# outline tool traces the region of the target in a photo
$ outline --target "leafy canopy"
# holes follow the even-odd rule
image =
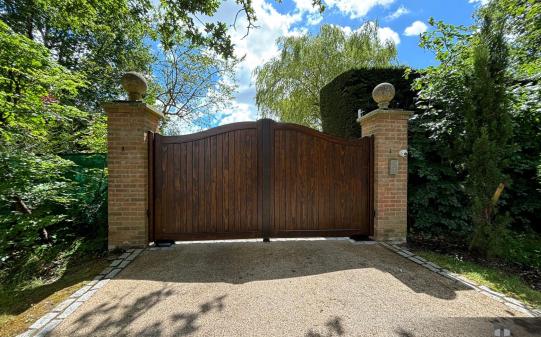
[[[0,21],[0,259],[2,271],[17,269],[19,259],[30,256],[40,249],[45,251],[51,241],[56,243],[73,241],[75,234],[92,236],[97,234],[104,222],[95,221],[104,208],[105,173],[103,169],[89,170],[78,168],[72,161],[61,158],[59,153],[81,150],[91,150],[96,137],[80,126],[88,125],[90,114],[71,105],[79,90],[87,85],[81,75],[70,71],[53,60],[47,48],[25,36],[12,31],[4,22]],[[0,273],[0,278],[6,276]]]
[[[390,66],[396,59],[396,49],[393,42],[389,40],[383,41],[379,39],[377,31],[378,27],[376,23],[366,23],[358,30],[349,34],[340,28],[332,25],[323,25],[318,35],[287,36],[279,38],[277,43],[281,50],[281,54],[256,69],[256,102],[263,116],[277,116],[281,121],[293,122],[315,128],[319,128],[321,124],[319,106],[319,93],[322,87],[343,72],[353,68],[385,67]]]
[[[458,234],[462,237],[473,234],[473,223],[478,224],[490,220],[489,231],[503,238],[501,227],[528,232],[539,228],[541,205],[541,182],[537,168],[541,163],[541,92],[540,87],[541,69],[535,66],[539,58],[531,44],[539,34],[540,28],[535,18],[540,16],[539,2],[496,0],[478,10],[476,24],[470,27],[450,25],[430,19],[433,28],[421,36],[420,46],[434,52],[439,64],[420,70],[422,76],[415,81],[414,88],[419,93],[417,108],[420,112],[413,117],[410,124],[409,207],[411,232],[431,235]],[[500,182],[506,183],[505,188],[497,205],[491,204],[491,199]],[[480,231],[476,249],[487,251],[485,231]]]

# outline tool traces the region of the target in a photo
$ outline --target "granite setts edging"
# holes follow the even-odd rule
[[[533,317],[541,317],[541,310],[533,308],[520,301],[493,290],[485,286],[481,285],[462,276],[451,272],[407,250],[393,243],[379,242],[379,244],[409,260],[420,265],[453,281],[458,282],[483,294],[499,302],[503,303],[510,308],[529,315]]]
[[[144,249],[128,249],[114,261],[90,282],[72,294],[70,297],[59,304],[48,313],[44,315],[30,326],[28,330],[16,337],[41,337],[45,336],[57,326],[67,317],[71,314],[113,278],[142,252]]]

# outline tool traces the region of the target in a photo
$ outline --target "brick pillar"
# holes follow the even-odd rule
[[[378,92],[382,85],[392,85],[385,83],[374,88],[373,96],[380,108],[373,111],[357,119],[362,126],[362,136],[369,136],[374,135],[374,208],[375,212],[374,225],[374,239],[379,240],[405,241],[407,232],[407,140],[408,122],[411,112],[402,110],[388,109],[388,104],[394,95],[394,88],[382,87],[389,92]]]
[[[151,107],[139,100],[140,96],[135,99],[128,101],[118,101],[107,103],[103,106],[108,118],[108,171],[109,175],[108,192],[108,248],[143,246],[148,244],[148,220],[147,216],[148,200],[148,152],[147,131],[156,132],[162,115]],[[133,92],[129,92],[131,100]]]

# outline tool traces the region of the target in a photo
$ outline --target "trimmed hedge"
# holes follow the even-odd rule
[[[448,233],[463,235],[469,231],[469,216],[466,196],[461,188],[462,177],[449,165],[447,143],[430,139],[430,132],[420,124],[433,117],[425,114],[415,107],[416,94],[410,86],[419,73],[410,73],[407,79],[405,75],[405,68],[388,68],[384,69],[353,69],[338,76],[320,91],[320,99],[322,126],[323,132],[346,138],[361,138],[361,128],[356,120],[359,107],[365,114],[378,107],[372,98],[372,90],[378,83],[387,82],[394,84],[396,92],[395,97],[390,103],[390,107],[413,111],[416,118],[410,121],[408,136],[409,159],[408,168],[408,232],[413,233],[421,233],[427,235],[444,235]]]
[[[410,110],[414,110],[414,99],[416,95],[411,89],[412,80],[418,75],[411,72],[406,80],[405,75],[405,68],[363,68],[350,70],[338,76],[320,90],[320,112],[323,132],[346,138],[361,138],[361,128],[356,121],[358,109],[362,109],[365,114],[377,108],[377,104],[372,100],[372,89],[381,82],[388,82],[394,85],[396,92],[395,97],[389,107]]]

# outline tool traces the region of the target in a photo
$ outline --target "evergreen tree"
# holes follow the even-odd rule
[[[466,183],[466,190],[471,199],[471,213],[473,218],[474,230],[470,246],[471,249],[483,254],[489,254],[499,246],[497,241],[503,238],[503,232],[508,218],[497,213],[497,203],[502,186],[509,184],[508,178],[504,175],[504,171],[508,164],[508,158],[511,152],[510,143],[512,132],[509,98],[506,92],[506,71],[508,59],[508,51],[504,38],[503,21],[494,19],[487,13],[483,13],[482,18],[482,24],[472,54],[473,66],[470,78],[465,117],[465,145],[469,155],[466,165],[468,175]]]

